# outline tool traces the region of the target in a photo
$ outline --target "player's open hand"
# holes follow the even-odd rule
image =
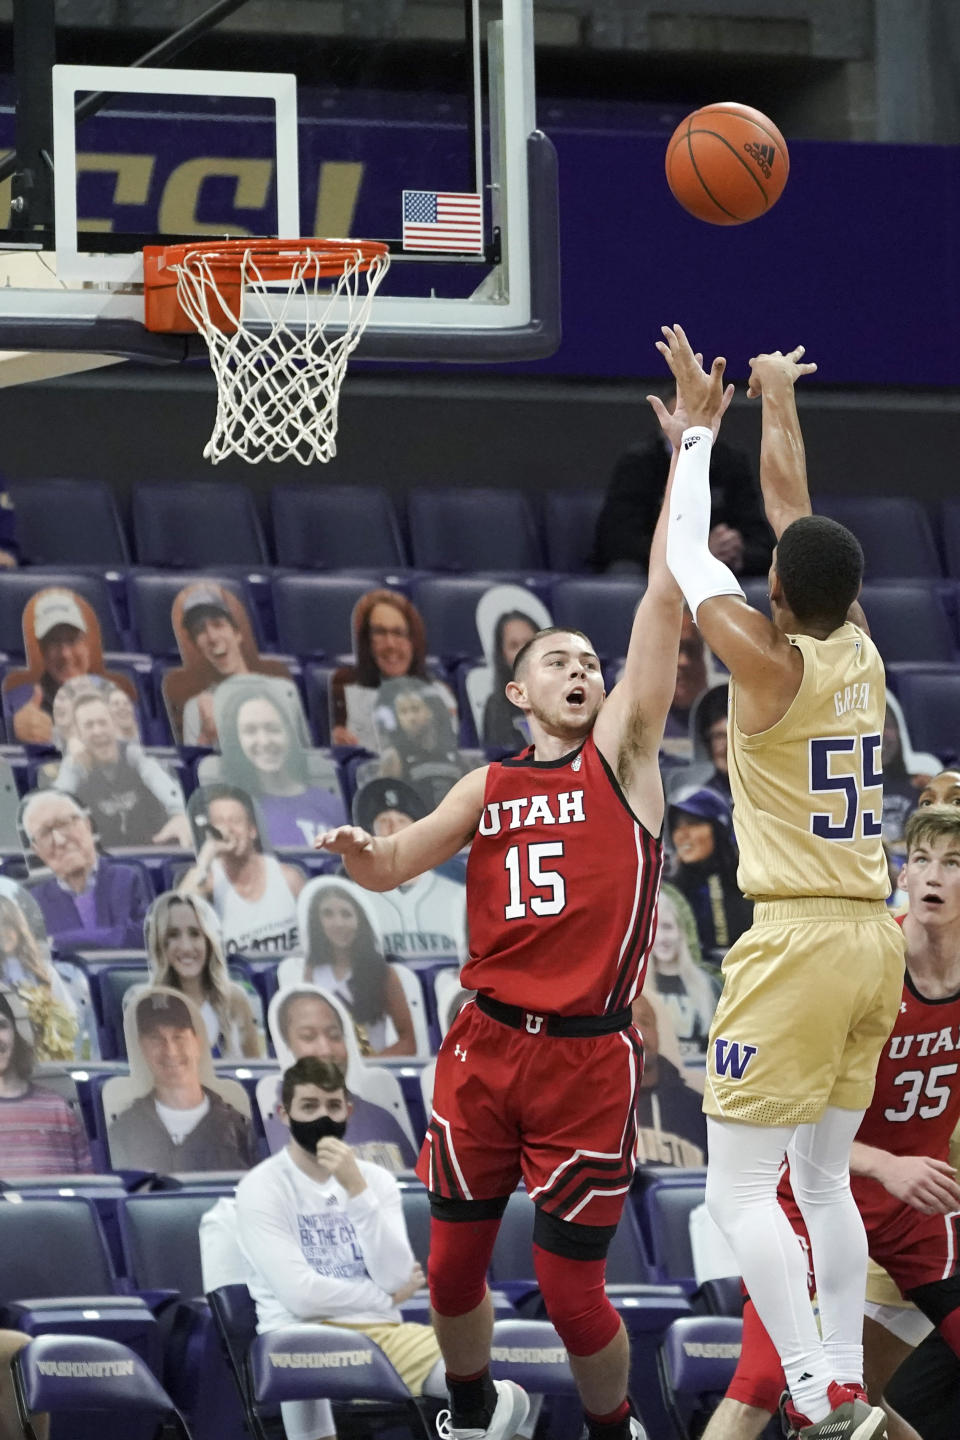
[[[762,394],[765,385],[783,381],[793,386],[799,378],[816,372],[817,366],[814,362],[801,363],[806,348],[801,345],[786,354],[780,351],[761,354],[751,358],[749,362],[751,368],[748,383],[747,394],[748,398],[756,398]]]
[[[360,827],[352,826],[340,826],[335,829],[326,831],[317,835],[314,841],[314,849],[323,850],[349,858],[358,857],[371,849],[374,837]]]
[[[675,450],[679,449],[682,433],[691,424],[678,389],[673,406],[670,410],[658,395],[652,394],[645,397],[653,410],[664,434]],[[711,428],[716,439],[722,417],[732,400],[735,390],[734,384],[729,384],[723,392],[721,407]],[[694,357],[698,365],[702,366],[702,352],[697,352]]]
[[[953,1166],[945,1161],[926,1156],[900,1156],[888,1155],[879,1178],[885,1189],[896,1198],[927,1215],[946,1214],[960,1209],[960,1189]]]
[[[724,410],[729,403],[725,396],[723,378],[726,361],[720,356],[714,360],[709,372],[704,371],[680,325],[660,327],[665,340],[657,342],[656,347],[664,357],[677,383],[678,404],[683,408],[689,426],[718,427]]]

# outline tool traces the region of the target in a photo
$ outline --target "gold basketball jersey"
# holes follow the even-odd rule
[[[804,667],[800,688],[785,716],[769,730],[744,736],[737,727],[737,687],[731,679],[728,754],[735,829],[740,851],[738,884],[747,897],[843,897],[848,899],[885,900],[891,888],[881,841],[882,786],[881,748],[885,708],[885,675],[879,653],[867,634],[849,621],[823,640],[800,634],[787,637],[803,655]]]

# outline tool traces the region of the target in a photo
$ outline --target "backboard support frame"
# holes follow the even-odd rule
[[[554,352],[560,340],[560,292],[556,154],[549,139],[535,128],[532,0],[502,0],[501,17],[486,26],[490,96],[490,208],[492,227],[503,239],[498,261],[469,299],[443,299],[381,294],[358,352],[360,358],[471,363],[535,358]],[[78,90],[151,93],[258,95],[273,101],[286,138],[277,145],[278,224],[300,231],[296,202],[296,145],[289,140],[296,132],[295,80],[275,75],[117,67],[55,66],[56,258],[58,277],[68,288],[24,289],[0,287],[0,347],[40,351],[87,351],[158,363],[178,363],[204,353],[202,338],[149,334],[142,328],[143,300],[139,292],[141,255],[91,254],[78,243],[74,155],[73,100]],[[479,0],[467,0],[478,25]]]

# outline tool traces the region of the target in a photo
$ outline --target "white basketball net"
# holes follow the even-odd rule
[[[294,458],[304,465],[331,460],[335,456],[339,393],[349,357],[359,341],[369,317],[373,297],[389,266],[389,254],[376,255],[363,266],[362,251],[346,257],[342,274],[323,277],[316,257],[307,246],[282,253],[292,266],[289,281],[266,280],[258,267],[256,251],[246,251],[237,259],[241,281],[241,314],[236,316],[223,299],[214,268],[216,260],[198,249],[172,267],[177,275],[177,295],[182,308],[206,339],[218,390],[217,422],[203,454],[215,464],[233,453],[251,463]],[[211,302],[237,324],[234,333],[225,333],[211,318]],[[336,336],[324,334],[333,310],[345,305],[346,324],[338,313]]]

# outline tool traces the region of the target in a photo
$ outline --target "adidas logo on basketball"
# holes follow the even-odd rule
[[[755,142],[744,143],[744,150],[755,160],[765,177],[770,179],[776,152],[774,145],[770,144],[763,145]]]

